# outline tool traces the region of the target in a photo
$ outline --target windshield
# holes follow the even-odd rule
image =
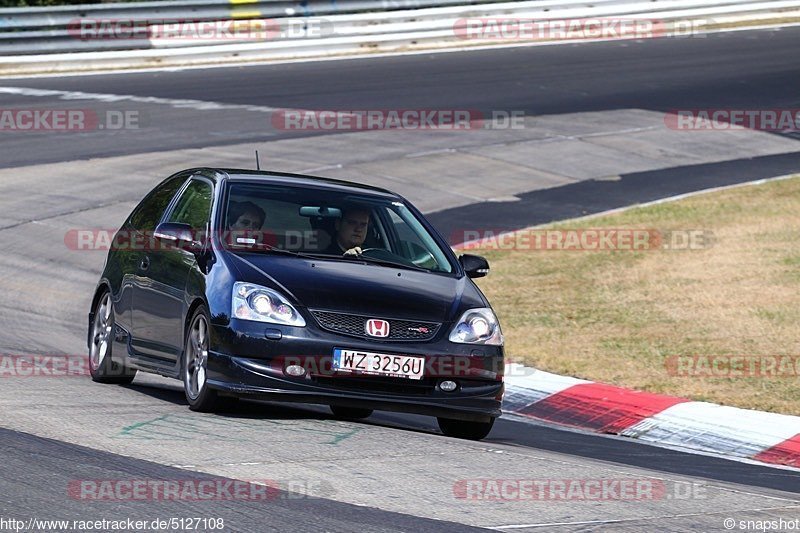
[[[446,254],[413,213],[401,202],[367,196],[306,187],[248,183],[230,183],[223,218],[225,242],[232,250],[239,251],[273,253],[277,252],[324,258],[358,260],[384,265],[451,273],[454,269]]]

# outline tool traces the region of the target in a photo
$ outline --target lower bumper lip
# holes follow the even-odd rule
[[[208,362],[209,385],[216,389],[241,396],[268,400],[345,406],[412,413],[469,420],[482,420],[500,416],[504,385],[502,381],[461,379],[459,388],[451,393],[438,390],[439,377],[428,377],[415,383],[411,380],[378,376],[333,375],[329,376],[309,374],[301,378],[293,378],[284,374],[281,366],[272,366],[268,360],[257,360],[210,352]]]

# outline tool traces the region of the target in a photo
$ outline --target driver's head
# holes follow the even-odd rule
[[[265,211],[253,202],[246,201],[244,202],[231,202],[229,209],[229,214],[228,218],[231,230],[248,230],[255,231],[261,229],[265,220]]]
[[[368,210],[364,209],[350,209],[343,212],[341,219],[336,220],[335,226],[336,230],[336,238],[341,248],[345,250],[362,246],[366,238],[370,214]]]

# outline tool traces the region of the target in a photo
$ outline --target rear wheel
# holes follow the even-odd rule
[[[122,384],[130,384],[136,376],[137,371],[126,367],[121,363],[113,361],[112,350],[114,330],[114,313],[110,293],[106,291],[99,299],[94,311],[94,317],[89,356],[89,367],[92,380],[99,383]]]
[[[473,440],[480,440],[486,437],[490,432],[494,424],[495,418],[491,418],[489,422],[483,422],[467,421],[437,417],[437,419],[440,429],[444,435],[450,437]]]
[[[330,408],[336,418],[348,420],[358,420],[367,418],[373,413],[372,409],[337,406],[331,405]]]
[[[185,393],[190,409],[202,412],[209,412],[225,410],[230,408],[236,404],[237,398],[221,397],[217,391],[210,388],[207,383],[207,367],[209,343],[209,323],[205,307],[201,306],[195,312],[186,333],[185,347],[181,365],[181,373]]]

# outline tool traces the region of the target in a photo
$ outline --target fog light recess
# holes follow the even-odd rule
[[[445,380],[440,382],[439,387],[442,391],[447,392],[451,392],[456,390],[458,386],[456,382],[448,380]]]
[[[290,376],[297,377],[301,377],[305,375],[306,371],[304,367],[299,365],[290,365],[285,368],[285,373]]]

